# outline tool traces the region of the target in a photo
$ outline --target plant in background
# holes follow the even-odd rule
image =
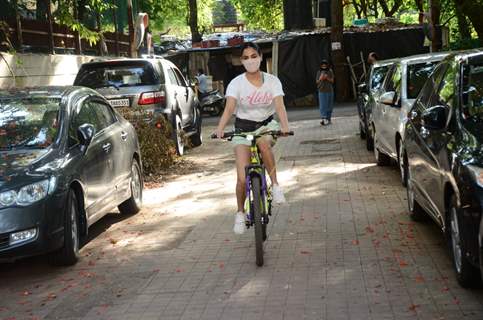
[[[247,24],[247,26],[253,29],[260,29],[268,31],[279,31],[283,29],[283,0],[230,0],[240,13],[243,19]]]
[[[82,1],[70,0],[57,0],[57,9],[54,13],[55,20],[59,23],[67,26],[73,31],[78,32],[80,37],[88,41],[90,45],[96,44],[101,39],[102,33],[105,29],[103,25],[98,26],[99,31],[95,31],[90,28],[84,23],[83,18],[89,16],[96,17],[96,21],[102,21],[104,15],[109,11],[116,7],[116,6],[107,1],[97,0],[88,0]],[[75,11],[80,12],[81,10],[82,14],[75,14]]]
[[[10,28],[7,22],[3,21],[0,21],[0,47],[3,47],[7,48],[8,52],[11,54],[15,54],[16,52],[14,47],[10,39],[11,34],[10,32]],[[15,73],[7,60],[4,55],[0,51],[0,58],[6,65],[13,79],[13,84],[15,87],[16,81],[16,77]],[[19,60],[17,60],[17,64],[21,64]]]
[[[164,116],[148,114],[141,108],[134,110],[128,108],[124,108],[119,110],[122,115],[133,125],[137,133],[140,146],[143,168],[143,170],[148,181],[150,177],[154,179],[159,176],[163,169],[170,167],[176,161],[176,150],[172,138],[172,128],[170,124]],[[158,124],[155,127],[154,123]]]

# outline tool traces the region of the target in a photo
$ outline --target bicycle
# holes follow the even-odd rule
[[[236,136],[244,138],[251,142],[250,151],[250,163],[245,167],[246,181],[246,189],[245,212],[248,212],[246,222],[247,228],[254,227],[255,235],[256,262],[257,266],[263,266],[264,262],[263,253],[263,243],[267,238],[267,234],[266,230],[271,214],[272,205],[271,190],[271,185],[267,183],[265,166],[263,164],[262,158],[256,142],[260,138],[265,135],[271,135],[275,138],[280,136],[289,135],[294,135],[293,130],[285,134],[280,131],[267,131],[256,135],[248,133],[237,133],[233,132],[225,132],[222,138],[230,141]],[[214,134],[210,138],[215,139],[218,137]]]

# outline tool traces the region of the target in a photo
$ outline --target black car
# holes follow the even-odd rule
[[[72,265],[78,260],[80,239],[87,234],[89,226],[117,207],[124,214],[134,214],[141,209],[143,183],[140,154],[137,136],[131,124],[120,116],[101,95],[91,89],[79,87],[41,87],[0,92],[0,261],[9,261],[29,256],[50,252],[53,264]]]
[[[370,152],[373,148],[373,142],[368,127],[370,120],[373,106],[376,102],[376,98],[379,94],[385,78],[395,61],[396,60],[386,60],[380,61],[372,65],[366,82],[359,85],[358,88],[358,93],[357,104],[359,119],[360,139],[366,139],[366,147]]]
[[[193,89],[176,66],[171,62],[165,59],[116,59],[110,60],[93,62],[82,64],[73,85],[84,86],[94,89],[104,96],[113,107],[126,107],[137,111],[140,107],[145,113],[155,115],[164,115],[173,127],[173,139],[179,156],[184,153],[184,136],[190,137],[192,146],[198,146],[202,144],[200,103]]]
[[[407,191],[410,216],[416,220],[422,218],[424,212],[434,219],[448,237],[448,241],[453,257],[453,262],[459,283],[466,288],[478,282],[483,265],[483,222],[482,218],[483,208],[483,49],[452,54],[438,65],[423,88],[408,116],[404,146],[404,152],[408,183]]]

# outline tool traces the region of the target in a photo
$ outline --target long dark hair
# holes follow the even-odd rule
[[[261,57],[262,53],[262,52],[260,48],[256,43],[252,42],[246,42],[241,45],[240,57],[241,55],[242,57],[244,49],[250,48],[254,49]]]

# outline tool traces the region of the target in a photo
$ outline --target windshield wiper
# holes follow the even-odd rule
[[[114,83],[110,82],[107,82],[105,83],[95,87],[96,89],[108,87],[113,87],[117,90],[119,91],[119,86]]]

